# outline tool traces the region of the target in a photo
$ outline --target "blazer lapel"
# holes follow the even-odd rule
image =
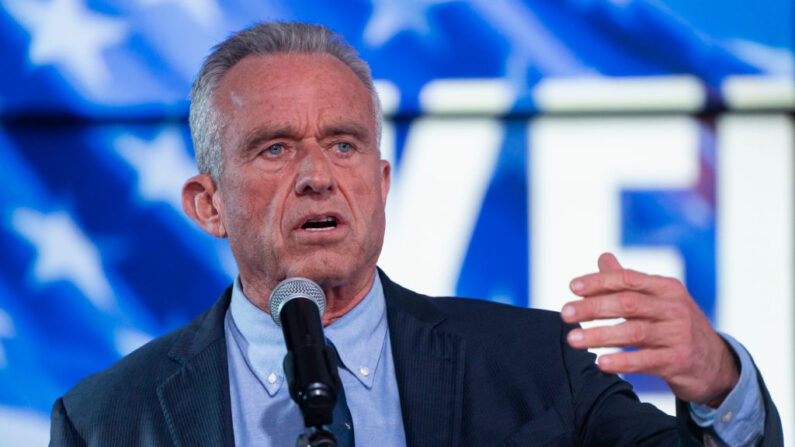
[[[157,387],[157,393],[174,445],[179,446],[234,446],[229,389],[228,369],[226,343],[224,335],[224,318],[231,295],[231,288],[226,291],[215,305],[185,328],[182,336],[170,351],[169,356],[181,366]]]
[[[379,269],[387,304],[387,317],[407,443],[410,446],[426,445],[443,446],[455,446],[460,444],[464,370],[464,342],[459,335],[445,332],[440,326],[445,316],[428,300],[392,282]]]

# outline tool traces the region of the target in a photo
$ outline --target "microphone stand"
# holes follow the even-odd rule
[[[337,372],[336,355],[331,347],[326,346],[323,352],[326,363],[329,367],[329,373],[334,383],[334,387],[330,388],[324,383],[313,383],[308,386],[305,391],[299,391],[294,385],[294,371],[292,365],[292,353],[288,352],[284,360],[284,368],[293,400],[298,403],[304,419],[305,425],[311,432],[300,434],[296,442],[296,447],[337,447],[337,440],[333,433],[325,428],[323,424],[330,424],[333,420],[333,409],[335,405],[338,391],[342,386]]]
[[[288,383],[291,397],[298,405],[302,413],[305,426],[312,432],[299,435],[296,445],[300,447],[337,447],[337,441],[334,435],[323,426],[333,422],[333,410],[336,404],[338,393],[342,386],[337,370],[337,355],[333,348],[325,344],[319,315],[316,304],[305,298],[297,298],[286,303],[281,314],[283,331],[288,348],[288,352],[284,359],[283,366]],[[289,308],[306,308],[300,312],[284,312]],[[296,362],[295,358],[300,358],[301,362]]]

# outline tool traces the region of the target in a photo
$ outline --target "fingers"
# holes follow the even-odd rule
[[[621,317],[626,320],[619,325],[572,329],[567,335],[568,344],[577,349],[612,347],[635,347],[637,350],[602,355],[598,360],[598,366],[603,372],[620,374],[633,373],[653,374],[662,378],[680,399],[717,406],[737,382],[739,373],[724,342],[714,331],[709,322],[680,281],[670,278],[648,275],[636,271],[623,269],[613,254],[605,253],[598,259],[599,272],[574,279],[570,285],[573,292],[586,299],[567,303],[560,312],[564,322],[573,323]]]
[[[603,253],[598,260],[598,265],[600,272],[615,271],[622,270],[622,267],[615,256],[611,253]]]
[[[662,316],[667,315],[667,311],[671,303],[641,293],[630,291],[622,291],[615,293],[589,297],[584,300],[580,300],[567,303],[561,310],[561,317],[568,323],[577,323],[599,319],[620,318],[635,318],[655,320]]]
[[[653,275],[649,275],[629,269],[621,269],[619,270],[608,270],[582,276],[574,279],[570,284],[571,290],[577,295],[584,297],[628,290],[656,294],[663,294],[672,290],[677,285],[682,285],[674,279]],[[612,267],[608,260],[605,265]]]
[[[636,351],[628,351],[602,355],[598,360],[598,365],[601,370],[608,373],[621,374],[630,374],[635,373],[661,375],[668,364],[672,364],[671,355],[669,350],[661,349],[647,349]]]
[[[652,323],[640,320],[631,320],[616,325],[595,327],[587,329],[576,328],[570,331],[567,336],[567,340],[572,347],[580,349],[611,347],[626,347],[649,348],[665,346],[665,340],[660,340],[661,328],[655,328]]]
[[[639,318],[663,320],[668,316],[677,315],[675,305],[687,300],[689,296],[683,284],[676,279],[647,274],[622,268],[612,253],[605,253],[600,256],[598,261],[600,272],[575,278],[570,285],[572,292],[587,299],[569,303],[560,311],[565,322],[575,323],[597,319],[614,318]]]

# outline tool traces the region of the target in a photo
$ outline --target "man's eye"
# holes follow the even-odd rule
[[[273,144],[266,149],[266,152],[270,155],[277,155],[281,154],[284,150],[284,146],[281,144]]]
[[[353,148],[353,147],[350,143],[342,142],[341,142],[336,144],[337,150],[342,153],[346,153],[350,152]]]

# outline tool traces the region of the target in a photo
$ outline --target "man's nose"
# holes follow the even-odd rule
[[[296,193],[300,195],[307,194],[321,194],[325,192],[333,190],[336,186],[336,180],[329,161],[321,147],[312,147],[305,150],[304,155],[299,162],[298,170],[298,174],[295,187]]]

